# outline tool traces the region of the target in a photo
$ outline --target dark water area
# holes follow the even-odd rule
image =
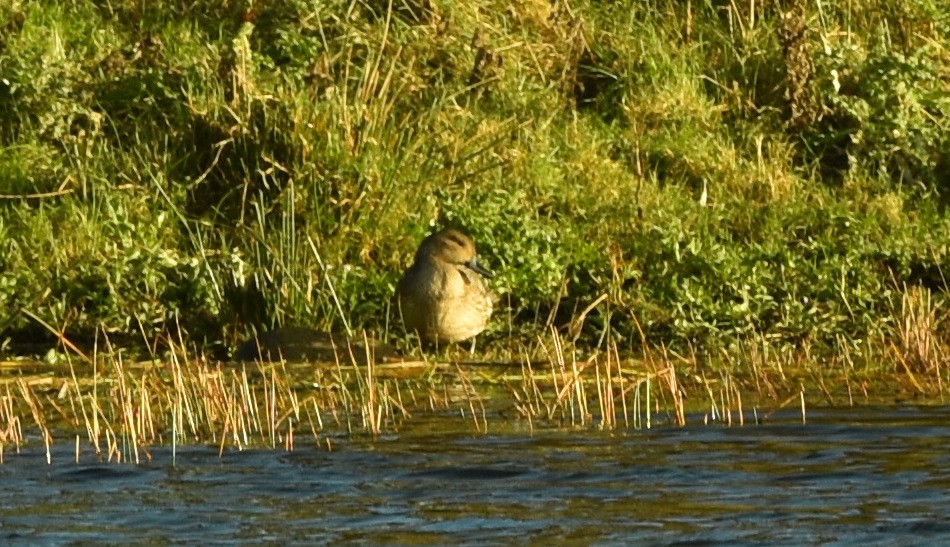
[[[17,455],[7,448],[0,474],[0,540],[3,544],[122,543],[217,543],[243,541],[283,543],[346,542],[376,543],[590,542],[606,544],[649,543],[775,544],[858,543],[869,545],[928,544],[950,540],[950,410],[944,407],[897,408],[812,410],[805,425],[796,413],[775,414],[767,424],[726,427],[718,424],[612,432],[551,430],[530,432],[517,423],[502,431],[476,434],[465,420],[440,416],[415,419],[400,432],[372,440],[336,440],[333,451],[299,439],[294,451],[260,449],[219,453],[212,447],[179,447],[173,466],[171,448],[152,449],[149,464],[93,463],[93,455],[83,454],[78,465],[68,442],[55,450],[48,466],[44,449],[35,442]]]

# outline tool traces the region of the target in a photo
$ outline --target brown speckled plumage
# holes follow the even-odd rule
[[[457,342],[471,338],[483,331],[493,308],[491,295],[483,283],[481,277],[491,278],[491,273],[477,264],[475,245],[471,238],[457,230],[448,228],[426,237],[422,242],[415,256],[414,262],[404,274],[397,287],[397,296],[400,312],[406,328],[410,332],[417,332],[425,342]]]

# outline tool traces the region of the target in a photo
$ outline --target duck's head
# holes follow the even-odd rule
[[[421,244],[416,254],[416,261],[428,259],[453,265],[465,267],[489,279],[493,277],[492,272],[480,265],[477,260],[475,244],[469,236],[454,228],[446,228],[425,238]]]

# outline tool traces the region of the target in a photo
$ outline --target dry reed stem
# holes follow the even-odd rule
[[[598,403],[598,407],[601,417],[601,428],[609,427],[614,421],[608,416],[608,412],[606,407],[608,395],[604,392],[610,389],[602,383],[601,375],[599,366],[595,366],[595,381]]]
[[[708,394],[710,402],[710,408],[709,413],[704,418],[704,422],[708,424],[708,420],[716,421],[720,419],[720,413],[713,390],[708,379],[706,378],[705,373],[701,373],[701,378]]]
[[[911,364],[907,360],[903,352],[899,350],[891,341],[890,345],[892,354],[897,363],[901,365],[905,374],[920,394],[926,392],[917,378],[913,372]]]
[[[488,424],[484,406],[480,397],[478,396],[477,391],[468,376],[457,363],[456,370],[466,399],[476,432],[482,434],[487,432]],[[479,417],[475,407],[476,399],[480,405],[483,422],[479,424]]]
[[[23,435],[21,425],[21,420],[14,407],[14,398],[10,392],[9,384],[5,386],[6,394],[0,398],[0,423],[5,424],[2,430],[0,430],[0,463],[2,463],[5,450],[7,443],[13,443],[18,453],[23,440]]]
[[[677,425],[681,427],[686,425],[684,405],[682,394],[677,379],[675,367],[671,365],[667,368],[667,372],[666,376],[669,388],[673,401],[675,416]]]
[[[40,430],[45,445],[47,462],[49,465],[51,462],[51,454],[50,449],[53,439],[47,426],[45,418],[38,401],[30,388],[24,380],[20,379],[18,383],[25,402],[29,407],[35,423]]]
[[[621,362],[618,349],[615,342],[613,345],[614,360],[617,366],[617,373],[622,409],[622,413],[624,421],[624,427],[629,428],[628,410],[626,398],[627,394],[623,372],[621,368]],[[608,353],[610,348],[608,346]]]

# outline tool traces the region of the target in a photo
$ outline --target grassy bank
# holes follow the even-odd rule
[[[398,338],[390,296],[418,241],[436,225],[457,223],[473,235],[487,264],[499,273],[494,287],[503,300],[485,343],[500,350],[532,342],[551,325],[590,349],[614,340],[622,350],[664,347],[710,360],[747,355],[749,346],[855,356],[858,363],[940,372],[946,355],[945,317],[950,225],[944,206],[950,182],[950,12],[935,0],[808,3],[635,0],[610,2],[271,1],[11,1],[0,5],[0,339],[8,355],[57,346],[51,330],[90,341],[96,331],[165,348],[180,336],[221,357],[252,329],[292,323],[326,329],[364,328]]]

